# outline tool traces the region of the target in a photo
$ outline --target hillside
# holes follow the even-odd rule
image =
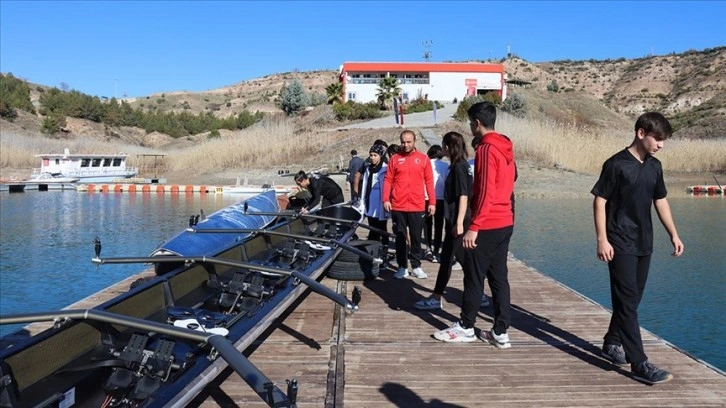
[[[615,60],[559,61],[540,63],[531,63],[516,57],[510,58],[504,62],[509,79],[517,79],[530,82],[535,90],[547,92],[547,86],[556,81],[560,93],[585,94],[597,100],[614,112],[624,114],[632,118],[650,110],[659,110],[671,118],[677,131],[676,136],[690,138],[705,138],[726,137],[726,46],[712,49],[660,56],[651,56],[633,60],[619,59]],[[518,92],[513,86],[510,91]]]
[[[726,137],[726,46],[705,50],[628,60],[623,58],[615,60],[560,61],[533,63],[514,56],[503,61],[509,80],[529,81],[528,87],[509,85],[509,92],[522,94],[528,106],[528,116],[533,119],[554,121],[581,126],[615,127],[632,122],[633,118],[647,110],[659,110],[671,118],[676,129],[676,136],[692,139]],[[170,92],[126,99],[131,106],[159,112],[210,112],[221,118],[232,116],[244,110],[264,112],[270,114],[279,113],[275,100],[282,86],[293,79],[300,80],[308,94],[325,95],[325,86],[337,80],[337,71],[312,71],[279,73],[244,81],[228,86],[203,92]],[[110,141],[115,139],[150,147],[175,146],[174,140],[161,134],[141,135],[134,129],[110,129],[106,126],[69,119],[68,129],[71,134],[97,137]],[[31,99],[37,108],[40,93],[36,89],[43,86],[31,85]],[[37,128],[29,117],[22,126],[33,133]],[[558,93],[547,91],[553,81],[558,85]]]
[[[289,119],[274,104],[282,85],[294,79],[300,80],[308,94],[324,95],[326,86],[338,79],[335,71],[277,73],[204,92],[172,92],[125,100],[133,107],[158,112],[210,113],[219,118],[234,116],[245,110],[265,112],[265,120],[247,129],[230,130],[220,129],[218,137],[213,139],[208,132],[174,138],[158,132],[147,133],[141,128],[114,126],[68,117],[64,131],[50,137],[39,133],[43,117],[20,110],[12,123],[0,118],[0,166],[3,178],[27,176],[31,167],[37,166],[35,154],[71,148],[74,152],[122,151],[133,154],[147,153],[168,154],[166,173],[190,177],[189,167],[197,163],[197,176],[211,183],[218,174],[229,182],[243,171],[259,169],[269,181],[268,174],[276,169],[294,170],[346,165],[349,149],[365,150],[378,137],[394,143],[400,130],[394,127],[378,129],[329,131],[349,123],[336,121],[331,106],[320,106]],[[676,126],[676,138],[711,140],[711,145],[698,147],[710,157],[707,166],[712,171],[723,171],[726,167],[721,140],[726,139],[726,47],[704,51],[631,60],[528,62],[515,56],[504,61],[509,79],[529,82],[526,87],[510,85],[508,93],[523,96],[528,110],[525,122],[553,124],[578,131],[578,139],[599,134],[630,135],[634,117],[646,110],[662,110],[671,118]],[[533,153],[536,169],[559,162],[548,151]],[[456,130],[468,134],[467,124],[456,122],[440,123],[437,130]],[[47,86],[29,84],[32,102],[38,108],[41,89],[47,92]],[[526,132],[540,137],[541,127],[533,126]],[[554,80],[558,86],[558,92],[547,90]],[[689,173],[689,165],[681,165],[681,171]],[[705,153],[685,153],[699,157]]]

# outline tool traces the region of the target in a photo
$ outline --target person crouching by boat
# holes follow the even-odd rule
[[[301,188],[307,189],[311,195],[311,199],[309,203],[300,210],[304,213],[310,211],[319,207],[323,208],[344,202],[344,198],[342,189],[337,183],[327,176],[312,174],[309,176],[302,170],[296,174],[294,179],[297,185]]]
[[[390,213],[386,212],[383,207],[382,192],[384,180],[387,169],[387,164],[383,161],[386,151],[386,147],[379,144],[374,144],[369,151],[369,165],[365,167],[363,175],[360,196],[365,209],[365,214],[368,219],[368,224],[373,227],[387,232],[387,222],[390,217]],[[386,234],[380,234],[374,231],[369,231],[368,240],[380,241],[384,247],[388,247],[389,243],[389,236]]]

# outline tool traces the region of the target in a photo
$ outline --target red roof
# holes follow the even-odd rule
[[[344,62],[342,70],[345,72],[473,72],[496,73],[504,73],[504,68],[503,64],[469,63],[437,63],[415,62]]]

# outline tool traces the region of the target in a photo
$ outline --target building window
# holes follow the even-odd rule
[[[347,95],[347,100],[354,101],[356,100],[356,92],[348,92]]]

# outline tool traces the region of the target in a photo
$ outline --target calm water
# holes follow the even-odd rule
[[[146,256],[160,244],[187,226],[189,216],[203,209],[207,214],[241,199],[237,196],[208,195],[102,194],[52,191],[17,194],[0,193],[0,310],[1,314],[59,309],[144,269],[146,265],[105,265],[97,268],[89,260],[94,256],[93,241],[97,235],[103,242],[103,256]],[[642,326],[693,354],[722,369],[726,369],[726,300],[726,265],[724,261],[726,238],[723,223],[726,213],[726,199],[713,197],[678,197],[676,193],[669,199],[686,251],[682,257],[672,258],[669,239],[655,217],[655,250],[649,280],[640,310]],[[596,259],[591,200],[536,200],[518,199],[517,204],[517,224],[510,249],[517,258],[601,304],[610,307],[607,266]],[[0,327],[0,333],[7,334],[12,328]]]
[[[241,195],[189,194],[90,194],[71,191],[0,193],[0,310],[2,314],[60,309],[127,277],[146,269],[150,265],[137,264],[96,266],[90,262],[94,255],[93,242],[97,235],[103,243],[102,256],[111,257],[134,256],[148,256],[156,247],[188,226],[189,216],[203,211],[208,214],[240,200]],[[6,334],[15,328],[2,326],[0,333]]]
[[[654,251],[644,297],[639,308],[639,318],[641,326],[722,370],[726,370],[726,253],[726,233],[724,229],[726,217],[726,199],[719,197],[678,197],[678,193],[672,193],[669,201],[679,234],[685,246],[685,253],[680,257],[673,257],[669,238],[653,211],[654,233]],[[596,247],[591,199],[553,200],[518,200],[516,225],[510,248],[515,257],[601,304],[611,309],[607,265],[595,258]]]

